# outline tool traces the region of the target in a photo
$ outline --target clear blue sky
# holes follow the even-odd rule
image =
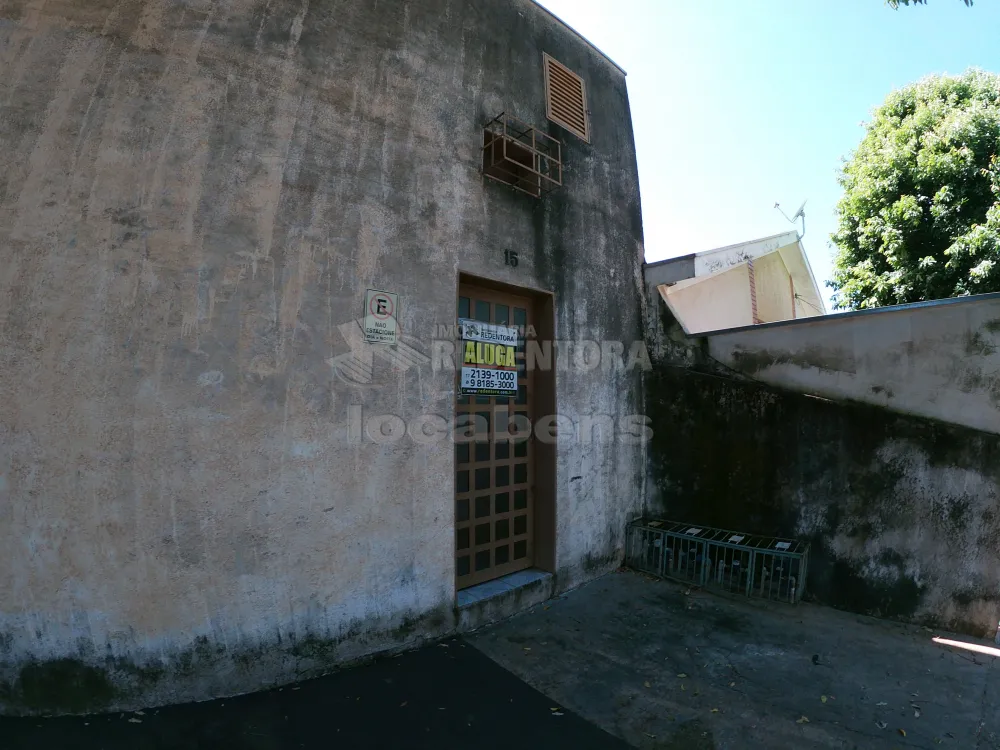
[[[979,0],[969,9],[959,0],[930,0],[928,5],[892,10],[877,0],[539,0],[542,4],[582,34],[627,71],[642,194],[646,259],[652,261],[767,236],[792,228],[773,207],[777,201],[789,215],[807,198],[805,246],[829,311],[829,292],[822,283],[830,277],[833,251],[828,238],[835,227],[835,205],[841,192],[835,178],[842,159],[854,149],[863,135],[861,124],[890,91],[932,73],[960,73],[972,66],[1000,73],[1000,1]]]

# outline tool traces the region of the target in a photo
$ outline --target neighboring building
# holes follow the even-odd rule
[[[693,334],[757,324],[824,315],[825,307],[799,235],[794,231],[753,241],[647,264],[645,270],[647,284],[655,285],[675,317],[687,333]]]
[[[624,72],[569,28],[529,0],[385,0],[368,2],[128,0],[0,4],[0,82],[6,115],[0,122],[0,606],[0,710],[15,713],[86,711],[207,698],[292,680],[376,652],[396,649],[506,615],[615,568],[622,558],[626,522],[643,503],[646,446],[632,416],[642,412],[641,340],[642,234],[637,168]],[[558,338],[555,368],[525,369],[482,348],[477,384],[510,396],[460,395],[448,348],[459,315],[503,326],[480,336],[515,336],[518,354]],[[512,442],[488,429],[479,443],[452,445],[449,426],[456,414],[483,412],[494,428],[511,412],[539,423],[558,414],[557,439]]]

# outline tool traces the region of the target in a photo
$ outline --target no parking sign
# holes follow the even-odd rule
[[[365,303],[364,332],[365,341],[371,343],[397,344],[398,294],[369,289],[366,293]]]

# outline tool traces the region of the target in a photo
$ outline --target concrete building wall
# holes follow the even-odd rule
[[[835,402],[724,376],[658,363],[648,384],[648,407],[655,429],[650,455],[650,512],[673,520],[811,542],[805,594],[815,601],[871,615],[898,618],[992,638],[1000,612],[1000,436],[865,404]]]
[[[360,436],[351,415],[454,415],[454,376],[423,364],[397,371],[357,343],[355,326],[368,287],[399,293],[401,328],[415,348],[429,347],[436,326],[453,324],[460,271],[554,294],[556,338],[631,341],[640,337],[642,238],[637,173],[623,72],[528,0],[384,0],[376,4],[295,0],[0,3],[0,229],[0,594],[0,711],[80,711],[207,698],[301,677],[344,661],[450,632],[455,627],[453,453],[450,442],[423,445],[407,436],[385,445]],[[556,588],[561,591],[618,564],[626,519],[643,497],[644,448],[626,443],[583,443],[560,431],[556,460]],[[541,202],[482,179],[480,171],[483,122],[505,110],[562,140],[566,185]],[[594,411],[615,416],[642,411],[639,373],[607,368],[569,370],[557,376],[556,410],[575,421]],[[584,77],[593,136],[589,145],[544,120],[543,50]],[[353,354],[373,366],[370,382],[351,387],[335,377],[338,358]],[[519,251],[518,267],[504,265],[504,249]]]
[[[744,264],[713,276],[667,288],[667,295],[671,305],[682,315],[689,332],[696,333],[736,326],[751,325],[753,321],[748,267]]]
[[[707,352],[714,361],[757,380],[801,392],[883,406],[897,412],[923,416],[1000,434],[1000,296],[996,294],[802,320],[792,323],[718,333],[707,337]]]

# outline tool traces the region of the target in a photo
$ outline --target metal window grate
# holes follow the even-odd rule
[[[629,524],[626,563],[631,568],[658,576],[755,597],[785,601],[793,603],[800,601],[806,582],[809,545],[798,541],[750,534],[658,519],[643,518]]]
[[[590,143],[589,119],[587,107],[586,85],[581,77],[543,52],[543,62],[545,81],[547,118],[565,128],[585,141]]]
[[[561,143],[556,139],[505,113],[501,113],[484,126],[483,172],[486,176],[538,198],[562,185]]]

